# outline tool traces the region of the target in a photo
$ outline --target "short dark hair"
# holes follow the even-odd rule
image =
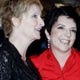
[[[64,6],[57,8],[58,7],[53,7],[47,14],[45,17],[44,23],[45,21],[45,27],[49,33],[50,35],[52,27],[54,24],[58,19],[58,17],[62,15],[67,16],[73,19],[75,22],[77,26],[77,28],[80,27],[79,24],[80,26],[80,20],[79,16],[75,10],[72,6]]]

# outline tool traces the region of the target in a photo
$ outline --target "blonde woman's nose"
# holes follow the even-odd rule
[[[45,24],[44,25],[44,21],[41,17],[40,21],[40,25],[43,27]]]

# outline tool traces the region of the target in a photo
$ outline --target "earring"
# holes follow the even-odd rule
[[[50,39],[48,39],[48,48],[50,48]]]

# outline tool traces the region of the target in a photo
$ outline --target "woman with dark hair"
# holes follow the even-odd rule
[[[75,11],[71,6],[64,6],[57,8],[58,7],[53,7],[53,9],[51,9],[48,13],[45,18],[45,33],[49,42],[49,48],[43,52],[43,53],[38,56],[32,56],[31,59],[34,64],[38,69],[38,70],[40,73],[42,77],[42,80],[80,80],[80,55],[78,51],[74,48],[73,49],[73,45],[75,41],[77,36],[79,37],[78,31],[80,30],[79,27],[80,29],[80,20],[78,15]]]

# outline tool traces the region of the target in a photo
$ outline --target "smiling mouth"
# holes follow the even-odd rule
[[[36,29],[36,31],[40,32],[41,29]]]
[[[35,29],[35,31],[38,33],[36,34],[40,34],[40,29]]]
[[[63,39],[59,41],[64,44],[69,44],[70,42],[70,40],[67,40]]]
[[[40,33],[40,30],[36,30],[36,32]]]

